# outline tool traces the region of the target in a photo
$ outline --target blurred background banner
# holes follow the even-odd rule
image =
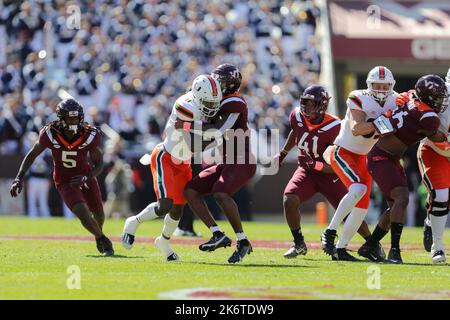
[[[155,198],[150,170],[138,162],[139,158],[159,143],[174,101],[189,88],[190,82],[200,73],[210,73],[214,66],[227,62],[237,65],[243,74],[242,93],[249,105],[249,120],[252,130],[279,130],[281,146],[289,132],[288,114],[299,104],[299,97],[305,88],[313,84],[323,84],[333,96],[328,111],[343,118],[346,96],[353,89],[366,87],[367,72],[376,65],[385,65],[392,70],[397,81],[395,90],[399,92],[410,89],[421,74],[434,73],[444,76],[450,64],[450,1],[394,1],[278,0],[245,1],[233,0],[175,0],[171,1],[143,0],[73,1],[51,0],[18,1],[4,0],[0,2],[0,177],[0,214],[28,214],[35,211],[26,195],[18,201],[10,202],[8,190],[20,162],[44,124],[55,118],[54,111],[63,94],[73,96],[83,104],[87,120],[104,131],[105,169],[99,180],[107,213],[111,216],[128,216],[138,212]],[[277,176],[263,176],[260,170],[251,183],[235,196],[247,219],[282,219],[282,196],[285,185],[295,170],[297,151],[293,149]],[[424,195],[413,150],[405,157],[412,199],[408,224],[419,224],[424,215]],[[48,199],[48,209],[50,214],[71,217],[70,212],[63,206],[50,178],[52,163],[45,158],[38,169],[26,178],[47,179],[49,187],[37,189],[47,193],[35,197]],[[380,194],[374,187],[372,206],[368,219],[375,221],[385,204]],[[300,207],[303,214],[312,214],[322,197],[317,196]],[[267,144],[268,154],[274,155],[278,150]],[[31,189],[28,183],[24,195]]]

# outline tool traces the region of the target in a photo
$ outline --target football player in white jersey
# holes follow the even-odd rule
[[[123,231],[122,242],[125,248],[130,249],[134,241],[137,228],[143,221],[155,219],[160,216],[165,216],[163,229],[161,235],[155,239],[155,244],[168,261],[179,260],[178,256],[169,245],[169,240],[175,230],[182,215],[184,206],[187,202],[184,196],[184,190],[186,183],[192,179],[192,172],[190,163],[192,155],[191,136],[189,132],[193,123],[197,123],[204,118],[213,118],[219,110],[222,95],[219,82],[208,75],[200,75],[193,81],[192,90],[177,99],[165,129],[165,137],[163,142],[154,148],[149,160],[153,177],[155,191],[158,201],[150,204],[138,214],[127,219]],[[177,129],[176,124],[178,119],[183,121],[184,125],[183,130]]]
[[[327,229],[322,233],[322,248],[328,254],[332,255],[333,260],[341,260],[354,261],[358,260],[346,251],[346,246],[358,229],[363,221],[369,207],[372,178],[366,166],[368,153],[378,140],[379,134],[372,122],[385,113],[396,108],[395,98],[397,94],[393,89],[395,82],[392,72],[384,66],[377,66],[370,71],[366,80],[367,89],[353,91],[348,95],[346,116],[342,122],[340,132],[335,141],[333,146],[325,152],[329,155],[330,165],[348,189],[348,193],[341,200],[333,218]],[[350,212],[344,225],[341,237],[334,249],[334,242],[338,226]]]
[[[439,143],[433,142],[427,138],[421,141],[418,150],[417,155],[419,170],[422,176],[422,180],[428,191],[427,202],[427,217],[425,221],[423,243],[426,251],[431,252],[432,261],[435,263],[443,263],[446,261],[444,248],[443,237],[448,214],[449,208],[450,168],[450,150],[447,145],[450,140],[449,130],[450,128],[450,109],[447,101],[447,106],[444,112],[438,114],[440,121],[439,131],[447,135],[447,143],[443,142]],[[397,104],[402,105],[408,102],[409,98],[408,93],[401,93],[397,99]],[[448,69],[446,80],[447,89],[450,93],[450,68]]]

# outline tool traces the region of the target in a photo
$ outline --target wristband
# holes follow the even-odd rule
[[[285,155],[286,155],[290,152],[284,149],[280,151],[280,154]]]
[[[191,122],[183,122],[183,129],[187,131],[189,131],[191,128]]]
[[[322,171],[324,166],[324,163],[319,161],[316,161],[315,163],[314,170],[318,171]]]

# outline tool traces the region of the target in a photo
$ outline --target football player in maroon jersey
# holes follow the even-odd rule
[[[291,130],[283,149],[274,157],[280,165],[294,145],[299,147],[298,167],[286,187],[283,200],[284,214],[294,240],[294,245],[283,256],[287,258],[293,258],[307,253],[307,248],[301,231],[299,209],[301,203],[306,201],[318,192],[325,196],[332,206],[336,208],[343,197],[347,193],[347,189],[334,172],[330,165],[324,162],[323,154],[327,147],[332,145],[340,130],[340,120],[326,112],[330,97],[324,86],[314,85],[305,89],[300,100],[300,106],[294,109],[290,115]],[[366,239],[371,235],[367,223],[363,222],[358,232]]]
[[[223,163],[217,164],[207,168],[187,184],[185,190],[185,195],[191,208],[210,230],[213,234],[212,238],[205,243],[200,245],[199,249],[203,251],[213,251],[217,248],[231,246],[231,239],[222,232],[202,198],[208,194],[212,194],[225,213],[237,237],[237,248],[227,261],[231,263],[236,263],[242,260],[246,254],[252,253],[252,247],[243,230],[238,207],[232,196],[250,181],[256,171],[256,162],[250,152],[247,103],[239,93],[242,76],[238,68],[230,64],[222,64],[215,68],[211,75],[220,82],[223,96],[218,114],[211,124],[203,124],[202,131],[204,132],[211,128],[219,130],[221,135],[227,136],[226,141],[233,139],[233,143],[224,142]],[[243,132],[243,141],[236,135],[228,136],[229,132]]]
[[[444,111],[448,101],[448,93],[444,80],[436,75],[427,75],[418,79],[415,86],[415,91],[410,92],[409,102],[395,110],[390,116],[380,116],[373,123],[381,138],[368,154],[368,168],[387,201],[390,209],[390,224],[380,222],[367,242],[358,250],[358,254],[371,260],[378,259],[375,246],[387,233],[390,227],[391,233],[391,249],[388,255],[388,263],[403,264],[400,252],[400,241],[409,198],[406,174],[400,163],[400,159],[408,148],[426,137],[435,142],[448,145],[447,138],[443,133],[438,131],[440,121],[437,114]]]
[[[104,235],[102,230],[105,217],[102,203],[100,190],[96,178],[101,172],[103,168],[103,154],[100,147],[101,133],[98,129],[84,122],[84,115],[82,106],[74,99],[70,98],[61,101],[56,108],[57,120],[48,124],[40,131],[39,139],[25,157],[10,190],[11,196],[15,197],[21,192],[23,185],[23,178],[37,156],[47,148],[51,149],[54,168],[53,177],[57,190],[66,204],[80,220],[84,227],[95,236],[98,251],[106,256],[115,255],[111,241]]]

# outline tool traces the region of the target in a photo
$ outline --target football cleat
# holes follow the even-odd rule
[[[200,245],[199,248],[202,251],[206,251],[211,252],[219,248],[223,247],[227,247],[231,246],[232,242],[232,240],[228,237],[224,233],[219,231],[220,232],[214,232],[213,236],[211,237],[209,241]]]
[[[177,227],[173,234],[174,236],[189,237],[202,237],[202,235],[192,230],[184,230]]]
[[[103,254],[103,256],[112,256],[114,255],[114,251],[112,243],[105,235],[102,235],[100,238],[96,239],[97,248],[99,252]]]
[[[253,250],[251,245],[247,238],[242,240],[238,240],[237,243],[236,249],[233,254],[232,254],[228,260],[229,263],[236,263],[242,261],[243,259],[246,254],[250,254]]]
[[[361,261],[349,254],[345,248],[336,248],[332,256],[332,260],[337,261],[347,261],[356,262]]]
[[[306,255],[307,253],[307,247],[304,241],[302,241],[302,242],[298,244],[294,244],[288,251],[284,253],[284,257],[289,259],[294,258],[295,258],[299,255]]]
[[[436,250],[432,255],[432,259],[433,263],[445,263],[446,261],[445,254],[443,250]]]
[[[401,255],[401,250],[398,248],[391,248],[390,252],[389,250],[388,258],[387,262],[393,264],[403,264],[402,258]]]
[[[322,248],[325,253],[329,255],[333,255],[335,248],[334,242],[337,235],[336,230],[326,229],[322,234],[321,236]]]
[[[383,259],[383,262],[386,258],[386,254],[382,245],[379,241],[378,243],[378,246],[377,247],[379,256]]]
[[[385,259],[385,254],[383,249],[380,243],[375,247],[367,245],[367,243],[363,245],[358,249],[358,255],[359,255],[368,259],[374,262],[383,262]]]
[[[127,249],[131,249],[135,240],[135,235],[139,222],[137,221],[135,216],[130,216],[132,217],[127,218],[125,222],[123,231],[122,240],[122,245]]]
[[[179,257],[172,249],[169,244],[169,240],[166,239],[161,236],[160,236],[155,239],[154,243],[155,245],[160,251],[166,259],[168,261],[177,261],[181,259]]]
[[[432,232],[432,228],[425,223],[424,225],[423,234],[423,242],[424,248],[427,252],[431,252],[431,248],[433,243]]]

